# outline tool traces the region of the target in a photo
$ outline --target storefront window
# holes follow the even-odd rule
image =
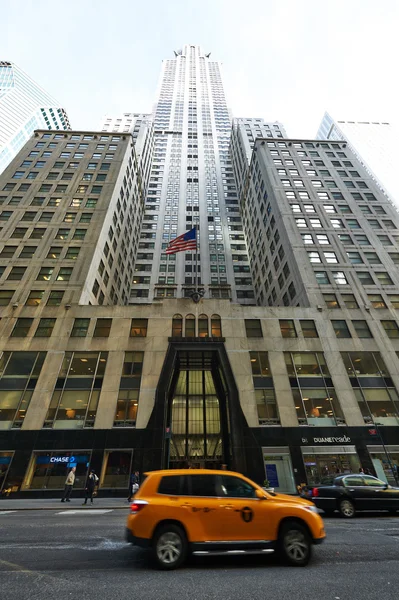
[[[302,447],[302,451],[308,485],[330,484],[337,475],[351,473],[358,473],[360,466],[360,461],[358,457],[354,446],[328,447]]]
[[[384,446],[368,446],[368,450],[370,454],[377,477],[390,485],[395,486],[399,486],[399,446]]]
[[[100,480],[100,488],[128,488],[131,469],[133,450],[105,450],[104,457]]]
[[[2,352],[0,359],[0,429],[19,428],[21,427],[40,373],[46,354],[45,352]]]
[[[56,429],[79,429],[85,427],[93,427],[107,359],[108,353],[104,352],[66,352],[47,415],[44,426]]]
[[[74,489],[83,489],[85,485],[91,458],[91,451],[73,451],[46,452],[34,452],[24,481],[22,487],[23,490],[36,489],[63,489],[67,475],[72,467],[76,467]]]
[[[141,381],[142,368],[143,364],[144,352],[125,352],[122,375],[120,384],[114,421],[114,427],[135,427],[136,421],[139,398],[139,392]]]
[[[296,492],[291,462],[289,447],[278,447],[276,448],[263,448],[263,453],[265,468],[265,478],[268,482],[268,487],[272,488],[276,491],[282,493],[292,493]]]
[[[0,452],[0,497],[8,495],[11,491],[6,483],[7,477],[13,456],[14,452]]]
[[[399,400],[397,392],[390,377],[380,353],[376,352],[344,352],[342,357],[363,417],[365,422],[369,424],[393,425],[397,426],[399,423]]]

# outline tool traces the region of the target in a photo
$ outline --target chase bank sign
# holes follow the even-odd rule
[[[54,456],[50,458],[50,463],[74,463],[75,461],[75,457],[73,456]]]

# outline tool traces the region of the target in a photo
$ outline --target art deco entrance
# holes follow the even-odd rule
[[[216,353],[209,351],[178,351],[174,374],[168,396],[168,414],[167,419],[170,429],[169,445],[167,455],[167,467],[172,468],[180,468],[190,466],[197,468],[220,468],[222,464],[230,462],[227,409],[227,390],[218,363],[218,357]]]

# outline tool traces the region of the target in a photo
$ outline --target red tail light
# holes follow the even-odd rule
[[[130,505],[130,509],[132,514],[136,514],[142,510],[148,503],[145,501],[137,500]]]
[[[319,496],[319,492],[318,488],[313,488],[312,492],[312,496],[314,497],[318,497]]]

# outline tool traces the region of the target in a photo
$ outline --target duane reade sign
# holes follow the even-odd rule
[[[351,439],[349,436],[343,435],[345,436],[335,437],[317,437],[311,438],[311,442],[309,442],[315,444],[319,443],[321,444],[328,443],[351,443]],[[308,439],[306,438],[302,438],[302,443],[307,444],[305,443],[309,443]]]

